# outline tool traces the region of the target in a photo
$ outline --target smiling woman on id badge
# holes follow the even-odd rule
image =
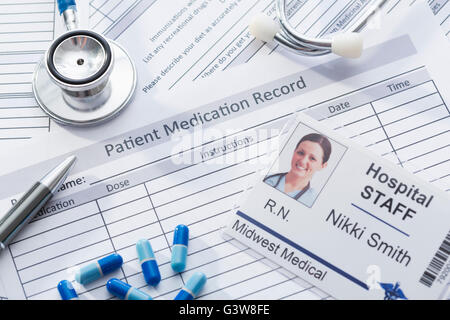
[[[310,207],[311,207],[314,201],[317,196],[317,192],[311,186],[311,181],[315,173],[327,167],[327,163],[331,153],[331,143],[325,136],[315,133],[311,133],[302,137],[295,148],[291,161],[291,167],[289,172],[271,175],[265,178],[264,182],[284,193],[296,200]]]

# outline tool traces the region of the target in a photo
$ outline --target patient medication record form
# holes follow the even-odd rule
[[[139,84],[137,90],[144,100],[153,95],[180,87],[198,78],[207,77],[248,60],[257,54],[266,54],[270,51],[261,43],[257,43],[249,32],[247,26],[252,16],[261,11],[270,14],[274,14],[274,2],[269,0],[129,0],[125,1],[107,0],[95,0],[90,2],[92,11],[89,21],[90,28],[120,43],[130,54],[137,67]],[[35,63],[39,61],[54,38],[63,31],[62,22],[54,1],[33,0],[11,1],[0,3],[0,97],[0,144],[17,145],[33,137],[60,129],[39,108],[33,97],[31,83]],[[329,3],[302,0],[288,4],[293,23],[302,25],[311,34],[327,34],[339,26],[345,27],[364,10],[369,1],[336,1]],[[89,17],[89,0],[83,0],[78,2],[79,19]],[[87,21],[81,21],[80,25],[87,29]]]
[[[218,81],[211,81],[208,92],[190,91],[182,96],[189,109],[176,109],[178,99],[166,107],[176,114],[119,134],[109,126],[102,128],[104,135],[113,137],[93,144],[87,138],[61,133],[49,136],[30,148],[27,158],[17,157],[5,164],[3,170],[12,170],[0,178],[0,185],[9,187],[0,189],[0,209],[5,212],[24,190],[23,181],[31,181],[67,154],[74,153],[80,159],[60,192],[0,256],[0,264],[8,296],[12,298],[43,299],[58,299],[57,281],[73,276],[73,267],[87,263],[115,251],[124,257],[124,266],[113,275],[149,293],[157,299],[171,299],[194,271],[203,271],[209,279],[199,299],[264,298],[317,298],[307,283],[298,284],[295,276],[264,263],[263,257],[248,254],[249,250],[232,245],[233,240],[223,240],[220,228],[226,224],[240,197],[263,167],[270,164],[277,136],[287,117],[296,112],[304,112],[363,143],[369,149],[404,167],[445,190],[449,190],[448,161],[449,113],[446,103],[449,93],[445,86],[450,67],[444,62],[450,52],[437,25],[419,25],[415,23],[431,14],[418,6],[403,18],[398,17],[386,27],[393,32],[382,32],[370,38],[369,46],[361,60],[351,62],[334,57],[306,61],[303,66],[282,57],[274,57],[262,61],[269,69],[261,70],[258,64],[242,66],[234,73],[219,75]],[[143,279],[134,247],[136,241],[143,237],[150,238],[163,279],[157,288],[149,288]],[[187,270],[179,275],[170,270],[170,241],[174,227],[181,223],[188,225],[191,232]],[[110,298],[102,279],[86,287],[76,288],[83,298]],[[177,123],[183,136],[176,138],[172,130]],[[201,122],[203,118],[203,132],[195,130]],[[13,172],[14,167],[20,165],[25,169]],[[277,108],[269,108],[275,102],[279,103]]]
[[[154,108],[151,103],[154,97],[203,78],[207,78],[239,64],[276,52],[277,46],[267,45],[254,39],[250,34],[247,26],[251,18],[260,11],[273,16],[275,7],[274,0],[172,0],[168,1],[158,0],[94,0],[90,2],[92,13],[88,15],[88,0],[78,1],[79,19],[89,18],[90,28],[118,42],[128,51],[136,65],[138,73],[137,103],[131,106],[132,112],[153,112]],[[0,145],[21,146],[32,137],[62,129],[42,112],[33,98],[31,84],[34,67],[49,46],[53,38],[58,36],[63,30],[62,22],[54,1],[32,0],[11,1],[0,2],[0,82]],[[324,36],[341,28],[345,28],[364,11],[370,1],[364,0],[311,1],[303,0],[288,2],[288,14],[291,18],[291,22],[308,35],[319,35]],[[404,4],[392,3],[396,10]],[[86,27],[88,22],[81,20],[80,25]]]

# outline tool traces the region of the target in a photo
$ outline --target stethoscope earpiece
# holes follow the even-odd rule
[[[278,24],[268,16],[263,13],[260,13],[254,17],[249,25],[249,30],[252,35],[258,40],[270,43],[274,40],[275,35],[281,30]]]
[[[361,34],[354,32],[348,33],[343,33],[333,36],[331,44],[331,51],[335,54],[347,58],[358,58],[362,55],[363,47],[363,38]]]

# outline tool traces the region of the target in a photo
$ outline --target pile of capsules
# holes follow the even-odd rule
[[[114,253],[88,265],[82,267],[75,273],[75,280],[80,284],[85,285],[94,281],[116,270],[122,266],[123,260],[119,254]],[[137,253],[145,280],[150,286],[155,286],[160,282],[161,278],[159,270],[150,242],[146,239],[141,239],[136,244]],[[174,229],[174,234],[171,261],[171,267],[176,272],[181,272],[186,268],[187,248],[189,236],[189,230],[187,226],[183,225],[179,225]],[[120,299],[129,300],[152,300],[152,297],[146,293],[116,278],[112,278],[107,281],[106,287],[109,292]],[[191,300],[195,298],[206,283],[207,278],[202,272],[195,272],[187,281],[184,286],[179,292],[174,299],[177,300]],[[57,287],[63,301],[78,299],[78,295],[73,287],[71,282],[67,280],[63,280],[58,283]]]

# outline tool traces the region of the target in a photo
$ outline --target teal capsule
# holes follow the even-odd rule
[[[139,258],[144,277],[146,281],[149,285],[155,286],[161,281],[161,276],[159,270],[150,242],[146,239],[142,239],[137,242],[136,246],[138,257]]]
[[[144,292],[138,289],[133,287],[126,283],[116,278],[112,278],[107,282],[106,287],[109,292],[115,296],[121,299],[126,300],[152,300],[152,297]]]
[[[192,300],[196,298],[201,290],[205,284],[207,280],[206,275],[201,272],[195,272],[187,281],[184,287],[182,288],[174,299],[175,300]]]
[[[122,257],[118,254],[112,254],[105,257],[80,268],[75,275],[75,280],[79,283],[84,285],[94,281],[100,278],[105,275],[114,271],[122,266],[123,261]]]
[[[171,265],[172,269],[176,272],[181,272],[185,270],[186,264],[188,248],[189,230],[187,226],[180,224],[175,228],[174,233],[172,250],[171,261]]]

